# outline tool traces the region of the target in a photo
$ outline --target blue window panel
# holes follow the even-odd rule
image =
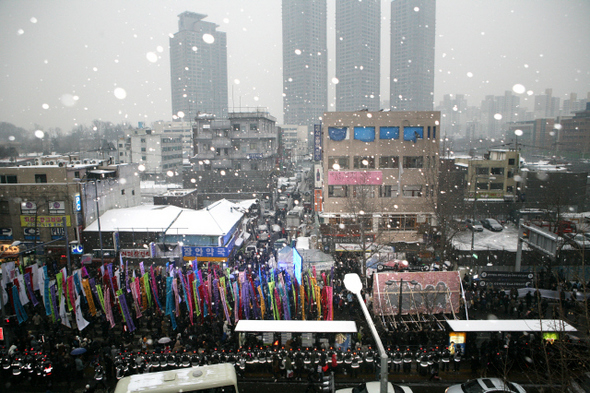
[[[380,127],[380,139],[399,139],[399,127]]]
[[[424,132],[423,127],[404,127],[404,141],[409,141],[416,142],[416,139],[419,138],[423,139]]]
[[[435,139],[436,137],[436,126],[434,126],[433,129],[432,138]]]
[[[359,140],[365,142],[373,142],[375,139],[375,127],[354,127],[354,139]]]
[[[346,137],[347,131],[347,127],[329,127],[328,131],[329,135],[329,138],[334,141],[341,141],[345,139]]]

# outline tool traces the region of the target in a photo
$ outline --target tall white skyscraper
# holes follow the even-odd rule
[[[415,111],[429,111],[433,110],[435,39],[436,0],[391,0],[391,39],[390,104],[392,110]]]
[[[327,46],[327,5],[326,0],[282,0],[283,56],[283,92],[284,124],[313,126],[320,123],[320,118],[327,109],[328,96],[327,87],[327,65],[328,61]]]
[[[357,111],[364,108],[374,112],[380,109],[380,37],[381,25],[380,20],[381,0],[336,0],[336,77],[338,81],[336,88],[336,111]]]
[[[214,114],[217,118],[227,118],[228,110],[227,47],[226,33],[218,31],[215,23],[203,21],[207,15],[186,11],[179,15],[179,30],[170,40],[172,107],[173,116],[185,121],[193,120],[198,113]]]

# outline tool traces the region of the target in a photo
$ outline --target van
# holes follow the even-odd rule
[[[258,250],[255,242],[254,242],[247,244],[245,248],[245,253],[251,256],[257,253]]]

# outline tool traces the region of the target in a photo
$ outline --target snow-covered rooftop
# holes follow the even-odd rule
[[[246,200],[236,204],[224,199],[214,203],[206,208],[199,210],[185,209],[169,205],[162,206],[146,205],[121,209],[115,209],[107,211],[100,215],[101,231],[108,232],[155,232],[167,230],[166,234],[176,234],[210,236],[221,236],[226,235],[251,205],[255,203],[255,200]],[[95,221],[86,228],[84,232],[98,232],[98,222]]]

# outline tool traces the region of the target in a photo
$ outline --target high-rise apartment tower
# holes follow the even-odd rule
[[[436,0],[391,0],[391,44],[390,99],[391,109],[397,111],[430,111],[433,107],[435,39],[435,26]]]
[[[380,34],[381,27],[380,20],[381,0],[336,0],[336,77],[338,81],[336,88],[336,111],[357,111],[363,109],[375,111],[380,109]]]
[[[326,0],[282,0],[283,56],[283,92],[284,124],[312,126],[319,123],[321,117],[327,110],[328,95],[327,90],[327,65],[328,61],[327,46],[327,5]]]
[[[226,33],[218,31],[215,23],[203,21],[207,15],[186,11],[179,15],[179,30],[170,40],[171,83],[173,116],[186,120],[193,119],[199,113],[213,114],[218,118],[226,118],[228,113],[227,45]]]

